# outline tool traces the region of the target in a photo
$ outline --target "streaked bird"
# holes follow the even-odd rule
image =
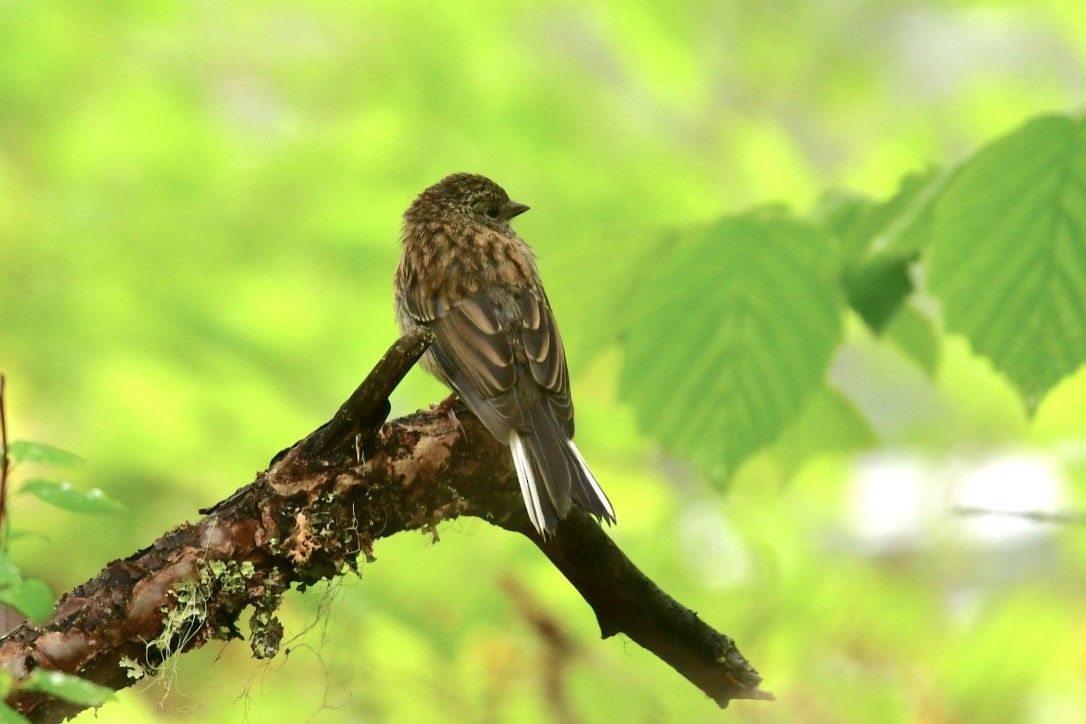
[[[541,283],[532,250],[513,230],[510,221],[530,207],[512,200],[498,184],[480,175],[457,173],[422,191],[404,214],[401,259],[395,275],[396,318],[403,333],[421,325],[431,328],[436,340],[421,360],[423,367],[453,389],[496,438],[510,448],[527,511],[534,527],[544,537],[551,536],[574,502],[603,521],[615,522],[614,510],[574,443],[574,413],[564,350],[551,308]]]

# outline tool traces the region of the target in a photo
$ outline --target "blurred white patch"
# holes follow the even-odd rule
[[[877,454],[864,457],[859,462],[848,493],[849,526],[863,547],[874,553],[887,553],[921,546],[947,534],[985,546],[1017,545],[1052,536],[1051,524],[1033,519],[1029,515],[1065,512],[1064,482],[1055,456],[1018,452],[982,458],[960,457],[931,462],[896,454]]]
[[[853,480],[848,506],[853,529],[865,546],[877,552],[885,552],[914,546],[919,540],[926,523],[932,518],[931,489],[931,473],[917,461],[898,456],[879,455],[862,457]]]
[[[1065,503],[1061,475],[1054,462],[1046,457],[1023,454],[992,459],[964,471],[954,483],[952,493],[953,512],[961,516],[959,523],[966,535],[981,543],[1020,543],[1027,539],[1051,535],[1050,526],[1015,514],[1059,513]]]
[[[718,590],[737,587],[746,583],[751,576],[752,564],[747,550],[721,512],[703,504],[694,504],[687,507],[680,515],[677,527],[677,542],[685,560],[701,584]]]

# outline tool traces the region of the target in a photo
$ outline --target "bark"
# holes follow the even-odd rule
[[[131,685],[141,667],[151,672],[170,656],[201,646],[211,639],[238,638],[236,623],[244,612],[251,612],[251,646],[256,657],[275,656],[284,631],[275,614],[281,597],[293,586],[301,587],[355,570],[358,556],[370,557],[374,540],[408,530],[432,530],[441,522],[468,514],[529,538],[577,589],[594,611],[604,638],[623,633],[659,657],[724,708],[732,698],[771,699],[758,688],[761,679],[732,642],[664,593],[626,558],[591,516],[576,508],[551,539],[543,541],[529,524],[509,454],[466,409],[441,407],[386,422],[388,396],[430,343],[428,332],[420,331],[398,341],[329,423],[275,457],[267,470],[193,523],[185,523],[124,560],[112,562],[98,576],[63,595],[51,620],[42,626],[24,624],[0,639],[0,663],[19,680],[36,668],[65,671],[117,690]],[[6,702],[33,722],[60,721],[85,707],[16,688]]]

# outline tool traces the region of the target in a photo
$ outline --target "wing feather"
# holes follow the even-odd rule
[[[508,441],[510,430],[531,430],[531,406],[538,405],[540,395],[551,408],[559,427],[570,438],[573,433],[573,411],[565,353],[546,294],[540,288],[522,287],[515,292],[511,301],[515,308],[502,310],[489,293],[480,291],[452,302],[442,297],[425,294],[411,274],[402,299],[405,310],[415,322],[429,326],[437,337],[430,354],[447,380],[496,437],[504,442]],[[520,364],[526,366],[528,374],[521,370],[520,376],[535,383],[536,389],[520,389],[518,382],[518,358],[513,346],[519,341],[523,346]],[[519,330],[508,329],[517,319],[521,322]]]
[[[520,290],[517,296],[522,324],[522,339],[532,378],[545,390],[556,419],[567,436],[573,437],[573,409],[569,383],[567,364],[563,345],[549,301],[541,289],[524,288]]]
[[[403,300],[405,309],[416,323],[426,324],[434,332],[435,341],[429,352],[446,379],[494,435],[503,442],[508,442],[511,430],[525,429],[526,409],[518,393],[516,361],[508,330],[490,296],[482,291],[450,303],[442,297],[431,297],[420,294],[418,288],[410,288]]]

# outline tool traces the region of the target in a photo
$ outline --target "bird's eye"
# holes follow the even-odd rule
[[[492,219],[496,219],[499,217],[500,211],[499,207],[497,205],[488,207],[485,212],[486,216]]]

